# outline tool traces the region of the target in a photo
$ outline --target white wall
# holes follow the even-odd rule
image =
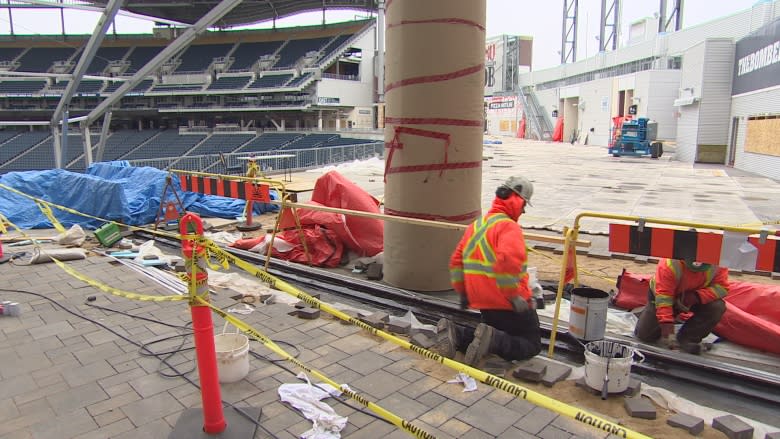
[[[700,102],[679,107],[679,117],[677,127],[677,137],[676,159],[685,162],[691,162],[695,160],[698,142],[698,130],[700,107]],[[680,85],[680,89],[690,89],[693,95],[700,97],[702,93],[702,80],[705,57],[705,45],[703,42],[694,46],[685,52],[683,56]]]
[[[780,157],[768,155],[745,152],[744,147],[747,117],[752,115],[767,114],[780,114],[780,87],[766,90],[733,98],[731,108],[732,117],[740,117],[737,135],[737,143],[735,163],[736,168],[756,173],[771,178],[780,180]]]
[[[735,43],[729,39],[711,39],[705,41],[705,52],[702,82],[701,108],[698,129],[698,144],[709,145],[726,145],[728,141],[732,78],[735,54]]]
[[[588,137],[588,144],[607,146],[609,139],[609,132],[611,124],[611,114],[612,102],[614,98],[612,91],[613,87],[613,79],[609,78],[589,82],[581,84],[580,89],[580,105],[582,106],[584,101],[584,110],[580,114],[579,128],[582,135],[582,140],[586,134]],[[592,127],[594,132],[589,132]]]
[[[324,78],[317,83],[317,96],[333,98],[338,97],[340,100],[338,106],[360,107],[371,106],[374,100],[374,59],[375,45],[374,32],[368,32],[365,33],[354,42],[351,46],[362,50],[362,58],[360,64],[360,81],[353,81]]]
[[[636,86],[633,97],[639,97],[638,110],[639,116],[645,116],[657,122],[658,130],[658,139],[663,140],[675,140],[677,133],[677,108],[673,106],[673,102],[677,98],[680,85],[681,74],[680,70],[652,70],[636,73]]]

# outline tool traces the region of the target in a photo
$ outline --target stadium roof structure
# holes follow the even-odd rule
[[[343,9],[377,11],[377,0],[243,0],[238,6],[214,23],[214,27],[230,27],[250,24],[277,19],[305,12],[327,10],[345,10]],[[193,24],[221,2],[218,0],[127,0],[122,9],[140,15],[188,24]],[[87,2],[100,7],[105,7],[109,0],[96,0]]]

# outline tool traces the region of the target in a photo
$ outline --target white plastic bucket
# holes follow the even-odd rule
[[[585,344],[585,380],[587,385],[593,389],[601,391],[604,385],[605,378],[608,374],[608,382],[607,387],[608,393],[617,393],[624,392],[629,384],[631,367],[634,362],[634,356],[639,357],[638,363],[644,361],[644,356],[632,347],[624,344],[602,340]]]
[[[586,341],[601,340],[604,336],[606,326],[609,298],[609,294],[601,290],[590,288],[574,288],[571,293],[571,302],[569,322],[569,332],[577,338]]]
[[[220,383],[232,383],[241,380],[247,376],[249,369],[249,360],[248,356],[249,346],[249,340],[245,335],[238,333],[226,333],[223,328],[223,333],[215,336],[215,345],[218,368],[218,379]]]

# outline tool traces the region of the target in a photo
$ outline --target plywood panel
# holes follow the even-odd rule
[[[780,116],[755,117],[748,118],[744,150],[747,152],[756,153],[776,156],[780,156]]]

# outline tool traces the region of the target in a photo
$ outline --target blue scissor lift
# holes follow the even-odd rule
[[[663,153],[663,143],[655,141],[657,136],[657,123],[646,118],[638,118],[633,120],[625,121],[620,129],[620,133],[616,138],[615,142],[609,148],[609,153],[615,157],[626,156],[640,156],[649,155],[653,158],[661,157]]]

